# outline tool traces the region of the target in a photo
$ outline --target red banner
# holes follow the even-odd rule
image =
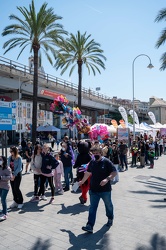
[[[47,90],[41,90],[40,93],[42,95],[52,97],[54,99],[58,97],[59,96],[61,96],[66,97],[64,95],[57,93]]]

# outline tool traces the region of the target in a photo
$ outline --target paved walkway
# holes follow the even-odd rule
[[[89,202],[85,205],[79,204],[78,198],[80,194],[76,193],[67,192],[63,195],[56,195],[54,204],[49,205],[47,201],[41,201],[37,204],[28,202],[33,194],[33,174],[24,175],[23,178],[21,188],[24,195],[24,206],[22,210],[14,209],[10,212],[7,220],[0,223],[0,250],[8,249],[17,250],[22,250],[26,249],[35,250],[51,250],[62,249],[79,250],[83,249],[90,250],[98,249],[109,250],[166,250],[166,203],[163,199],[166,195],[166,156],[162,156],[160,159],[155,161],[155,169],[149,169],[147,167],[143,169],[129,168],[128,171],[120,173],[120,182],[113,186],[112,197],[114,208],[115,217],[113,227],[108,230],[105,224],[107,220],[103,203],[101,200],[99,207],[93,234],[89,234],[82,231],[81,227],[86,224],[88,214]],[[12,202],[12,196],[10,191],[8,197],[8,207]],[[50,189],[46,193],[49,202],[50,194]]]

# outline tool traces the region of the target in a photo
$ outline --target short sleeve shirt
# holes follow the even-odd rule
[[[113,164],[110,160],[104,157],[101,157],[103,158],[99,161],[93,160],[92,159],[88,166],[87,172],[89,172],[91,173],[90,186],[90,190],[94,192],[106,192],[111,191],[111,186],[110,181],[105,184],[104,186],[100,186],[100,182],[104,179],[108,177],[111,173],[115,171],[116,173],[116,169]]]

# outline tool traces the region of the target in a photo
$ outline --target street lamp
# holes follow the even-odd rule
[[[141,54],[137,56],[136,56],[132,63],[132,81],[133,95],[133,140],[135,140],[135,109],[134,94],[134,65],[135,61],[138,57],[143,56],[147,57],[149,60],[149,66],[148,64],[147,68],[152,69],[154,67],[151,62],[151,60],[149,56],[145,54]]]
[[[21,116],[21,107],[20,103],[21,97],[21,89],[23,84],[27,82],[32,82],[29,80],[25,80],[27,81],[20,82],[20,76],[19,79],[19,105],[18,103],[19,109],[18,108],[19,112],[19,142],[21,143],[22,138],[21,137],[21,118],[20,120]]]

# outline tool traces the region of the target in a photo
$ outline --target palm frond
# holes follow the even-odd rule
[[[21,15],[21,17],[14,14],[9,15],[10,20],[13,20],[17,23],[6,26],[2,32],[2,36],[15,36],[12,38],[8,40],[10,41],[5,42],[3,46],[6,49],[5,52],[6,53],[17,46],[22,47],[21,53],[27,45],[26,44],[30,45],[30,52],[35,47],[41,48],[42,45],[44,50],[45,50],[46,55],[49,50],[55,58],[57,49],[64,41],[64,36],[68,33],[63,29],[63,25],[56,22],[63,18],[55,14],[53,8],[48,8],[46,3],[42,4],[38,12],[36,12],[34,0],[32,0],[31,4],[29,4],[29,8],[23,7],[17,7],[17,9]],[[51,63],[50,56],[47,57]],[[48,43],[48,45],[45,44]]]
[[[159,22],[163,20],[166,20],[166,8],[164,8],[160,10],[156,18],[155,17],[155,22]]]
[[[163,53],[160,59],[161,65],[160,70],[164,71],[166,68],[166,53]]]
[[[161,33],[161,34],[155,46],[157,48],[161,47],[160,46],[165,44],[166,38],[166,29],[164,29]]]

